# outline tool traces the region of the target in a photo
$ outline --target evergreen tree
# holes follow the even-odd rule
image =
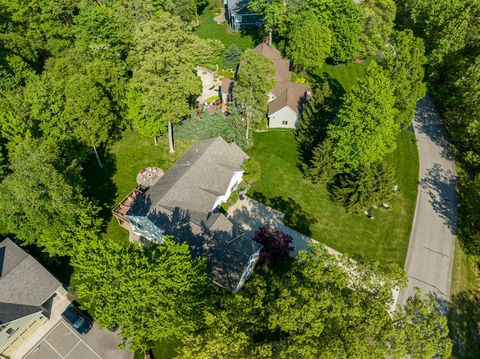
[[[236,67],[240,62],[241,55],[241,51],[236,44],[231,44],[225,51],[223,57],[224,63],[228,66],[232,67]]]
[[[313,156],[308,166],[306,164],[304,172],[307,178],[313,183],[317,183],[326,184],[332,180],[337,173],[335,166],[335,161],[334,161],[332,144],[330,139],[326,138],[323,142],[314,149]]]
[[[371,165],[367,168],[360,170],[354,174],[338,174],[328,186],[331,200],[336,203],[344,207],[347,212],[360,213],[374,205],[387,202],[392,196],[395,183],[394,171],[391,167],[384,163],[380,163]]]

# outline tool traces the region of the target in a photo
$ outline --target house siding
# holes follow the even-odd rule
[[[287,106],[274,113],[269,116],[269,128],[298,128],[300,118],[299,114],[298,114]],[[286,121],[286,124],[283,122]]]
[[[244,171],[237,171],[233,175],[229,185],[224,195],[220,196],[215,203],[212,209],[212,211],[216,208],[222,203],[223,203],[227,202],[233,190],[241,183],[243,176]]]
[[[36,324],[45,322],[47,320],[45,316],[40,312],[38,312],[12,322],[1,327],[0,332],[0,354],[6,355],[10,355],[19,347],[14,343],[21,343],[23,338],[29,336],[33,330],[28,330],[31,328],[37,328]],[[7,330],[13,330],[13,333],[9,335]]]

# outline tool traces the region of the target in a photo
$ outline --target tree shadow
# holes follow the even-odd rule
[[[457,213],[456,176],[449,170],[444,170],[440,164],[435,163],[433,167],[428,169],[426,176],[421,179],[420,183],[422,187],[430,197],[429,201],[436,213],[443,219],[445,224],[450,230],[452,234],[456,234]]]
[[[415,112],[415,131],[426,136],[435,144],[441,148],[441,156],[448,160],[454,160],[453,152],[451,148],[445,132],[439,115],[435,108],[431,99],[427,96],[418,101]]]
[[[478,290],[465,290],[451,297],[451,301],[449,305],[448,322],[449,326],[450,336],[453,342],[453,353],[455,358],[479,358],[480,354],[480,291]]]
[[[101,217],[105,219],[105,223],[108,223],[111,217],[111,210],[116,203],[115,202],[117,194],[117,187],[113,180],[113,177],[117,170],[116,161],[114,155],[106,151],[105,154],[100,158],[103,164],[103,168],[99,167],[94,156],[90,156],[87,161],[83,164],[84,170],[83,172],[85,180],[85,191],[88,197],[92,198],[97,201],[101,208],[100,213]]]
[[[278,211],[282,212],[283,216],[283,223],[288,226],[308,236],[312,234],[310,227],[317,222],[315,218],[305,211],[303,209],[296,201],[291,198],[286,198],[279,196],[272,197],[270,198],[259,192],[255,191],[252,195],[252,198]]]

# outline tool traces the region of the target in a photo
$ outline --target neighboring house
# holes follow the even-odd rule
[[[262,16],[254,13],[248,9],[249,0],[224,0],[226,18],[229,24],[232,29],[237,31],[246,29],[259,28],[262,24]]]
[[[36,332],[40,326],[49,320],[52,308],[53,298],[57,295],[65,295],[66,293],[59,281],[54,278],[47,270],[32,257],[8,238],[0,243],[0,357],[8,358],[18,349],[22,346],[29,337]]]
[[[135,201],[126,214],[126,218],[133,232],[148,240],[161,243],[165,235],[172,235],[175,239],[188,244],[194,256],[206,256],[210,278],[217,284],[235,293],[241,288],[250,275],[258,259],[262,246],[250,238],[246,237],[226,216],[218,211],[218,207],[227,200],[242,180],[243,173],[242,164],[248,157],[235,143],[227,143],[222,137],[218,137],[199,141],[182,157],[151,187],[143,195],[135,197]]]
[[[283,58],[281,54],[275,47],[271,47],[264,43],[262,43],[255,48],[256,52],[272,60],[276,73],[276,83],[275,87],[269,95],[269,104],[268,115],[270,128],[297,128],[299,123],[302,105],[307,101],[307,88],[306,84],[295,83],[291,81],[290,61]]]

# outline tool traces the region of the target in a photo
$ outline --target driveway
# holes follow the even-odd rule
[[[104,330],[99,329],[95,324],[87,334],[83,335],[79,335],[68,323],[61,319],[33,348],[23,359],[132,359],[134,354],[124,350],[117,349],[120,340],[117,334]]]
[[[408,286],[400,292],[399,304],[405,303],[406,299],[413,294],[414,287],[418,287],[425,293],[431,293],[437,297],[445,309],[450,297],[450,291],[453,263],[457,208],[455,164],[439,117],[430,98],[426,97],[418,102],[413,125],[418,145],[420,162],[419,171],[419,183],[418,194],[414,219],[405,268],[408,278]]]
[[[248,197],[238,201],[228,209],[228,218],[249,235],[253,237],[256,231],[263,226],[267,226],[275,230],[281,231],[291,236],[293,240],[294,249],[290,254],[293,258],[301,250],[307,250],[308,243],[316,242],[315,240],[285,225],[283,222],[284,214]],[[338,257],[340,253],[329,247],[325,246],[328,252]]]

